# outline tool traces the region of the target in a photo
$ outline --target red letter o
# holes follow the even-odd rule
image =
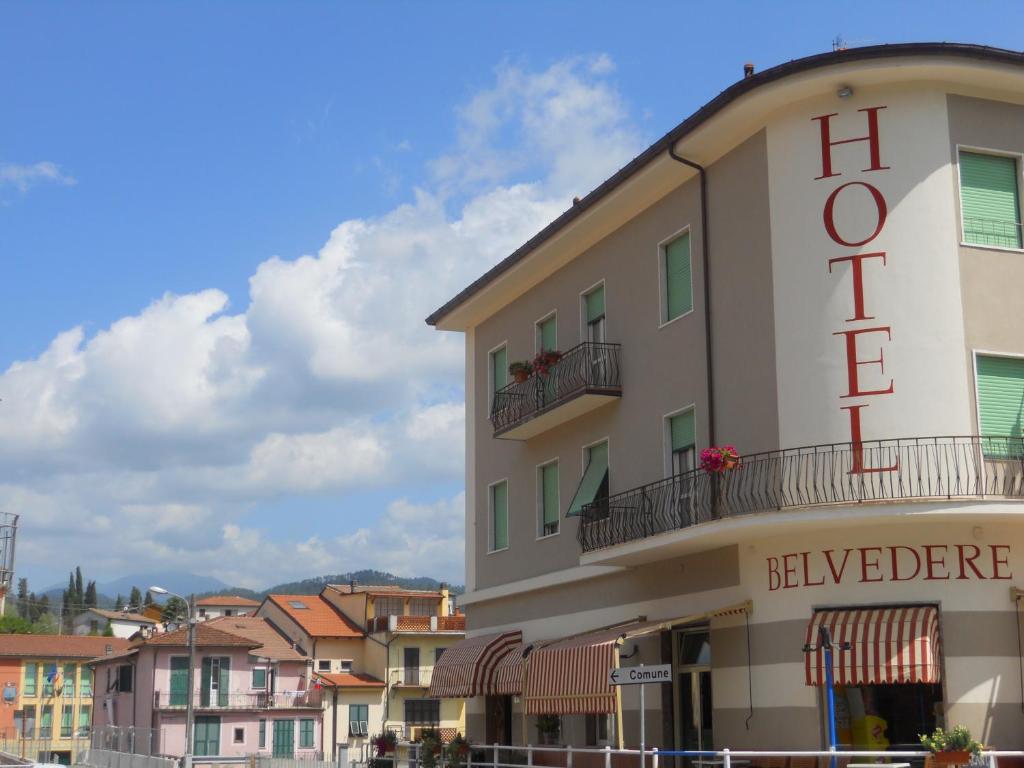
[[[838,187],[831,193],[826,202],[823,213],[824,225],[830,237],[837,243],[845,246],[854,247],[865,245],[875,239],[882,229],[885,223],[887,215],[887,209],[885,199],[877,188],[867,183],[857,181],[849,182]],[[873,233],[863,240],[854,242],[845,241],[837,232],[834,220],[834,205],[839,192],[848,187],[855,186],[864,186],[871,194],[875,202],[878,215],[878,223]]]

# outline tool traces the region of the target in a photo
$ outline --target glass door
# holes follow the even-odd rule
[[[676,666],[676,749],[691,751],[710,751],[715,749],[712,715],[713,711],[711,680],[711,656],[710,635],[707,626],[676,631],[674,646],[674,662]],[[699,766],[710,761],[695,757],[683,759],[686,766]]]

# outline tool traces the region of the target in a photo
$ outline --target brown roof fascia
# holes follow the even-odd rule
[[[717,95],[576,203],[510,255],[501,261],[426,318],[427,325],[435,326],[446,316],[503,274],[617,188],[654,159],[734,101],[755,89],[792,75],[824,67],[883,58],[939,55],[1018,65],[1024,64],[1024,53],[987,46],[958,43],[901,43],[854,48],[812,55],[780,64],[738,81]]]

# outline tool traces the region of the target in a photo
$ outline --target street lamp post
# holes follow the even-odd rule
[[[194,613],[194,595],[189,599],[158,586],[151,586],[149,591],[156,594],[180,598],[186,605],[188,629],[188,660],[186,710],[185,735],[185,743],[182,764],[182,768],[192,768],[192,759],[194,720],[193,698],[194,694],[194,678],[196,633]]]

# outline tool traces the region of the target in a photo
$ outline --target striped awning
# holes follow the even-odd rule
[[[524,656],[525,646],[521,643],[514,646],[497,661],[494,670],[492,691],[493,695],[513,695],[517,696],[523,694]]]
[[[510,649],[521,643],[522,635],[520,631],[515,631],[482,635],[467,638],[446,649],[434,667],[428,695],[438,698],[466,698],[481,695],[488,695],[492,691],[494,671],[497,663]]]
[[[805,653],[806,684],[811,685],[825,685],[824,651],[819,648],[819,627],[829,627],[834,648],[832,665],[835,685],[923,683],[938,683],[941,679],[939,643],[939,618],[936,606],[917,606],[817,611],[809,623],[806,638],[808,646],[815,649]]]

